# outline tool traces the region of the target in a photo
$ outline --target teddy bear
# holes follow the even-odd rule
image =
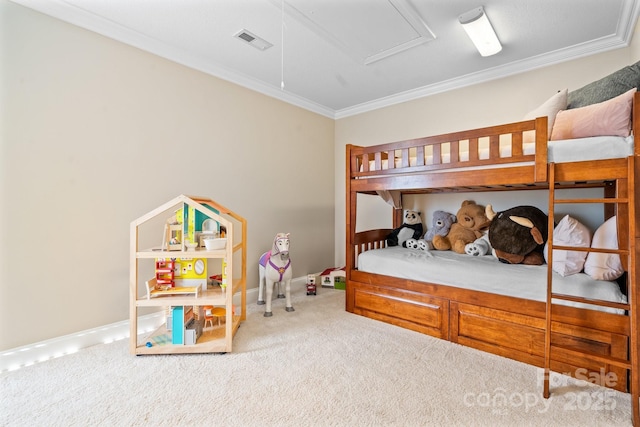
[[[436,210],[433,214],[432,226],[426,233],[424,237],[429,249],[433,249],[433,239],[436,235],[445,236],[449,233],[452,224],[456,221],[456,217],[454,214],[441,210]]]
[[[395,229],[387,236],[386,240],[388,246],[399,246],[406,247],[406,241],[411,238],[416,240],[420,239],[423,233],[423,226],[420,212],[411,210],[406,210],[404,216],[403,224],[399,227]]]
[[[435,235],[433,241],[433,245],[436,250],[451,250],[461,254],[465,254],[465,246],[469,243],[471,243],[482,236],[489,226],[490,222],[485,213],[485,206],[477,204],[472,200],[464,200],[456,215],[456,222],[452,224],[449,233],[445,236]]]
[[[544,247],[548,237],[548,216],[535,206],[517,206],[495,214],[491,205],[487,205],[486,211],[487,217],[491,219],[489,230],[489,240],[499,260],[504,263],[516,264],[539,265],[544,264]]]

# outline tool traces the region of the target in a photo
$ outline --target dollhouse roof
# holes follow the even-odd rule
[[[220,222],[220,224],[228,228],[231,224],[231,218],[243,223],[247,222],[244,218],[227,208],[209,198],[197,196],[178,195],[175,199],[170,200],[138,218],[131,223],[131,227],[136,227],[160,215],[165,215],[167,211],[175,210],[176,207],[181,207],[185,205],[192,207],[208,217]],[[213,208],[219,212],[218,214],[209,208]]]

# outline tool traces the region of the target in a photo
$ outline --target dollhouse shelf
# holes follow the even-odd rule
[[[226,249],[209,251],[204,248],[196,248],[195,250],[181,251],[164,251],[159,247],[157,248],[150,248],[137,252],[137,258],[153,258],[151,259],[160,258],[219,258],[224,257],[226,253]]]
[[[135,303],[137,307],[152,307],[161,305],[162,306],[203,306],[207,305],[222,306],[226,306],[226,294],[229,290],[223,293],[219,287],[218,289],[210,289],[206,291],[199,291],[198,295],[183,293],[171,293],[161,297],[146,298],[146,294],[138,298]],[[236,281],[232,291],[234,294],[240,292],[244,284]]]
[[[232,211],[207,198],[180,195],[132,222],[130,228],[130,352],[136,355],[159,354],[206,353],[224,353],[232,351],[233,338],[240,324],[246,317],[246,220]],[[144,249],[138,247],[139,241],[148,234],[152,224],[160,224],[151,236],[161,238],[163,234],[162,228],[168,216],[181,209],[183,213],[188,209],[198,215],[217,222],[226,231],[227,243],[225,248],[218,250],[208,250],[204,248],[173,250],[167,250],[161,246]],[[164,291],[154,289],[156,278],[146,281],[139,274],[140,264],[159,259],[207,259],[207,265],[214,265],[221,268],[226,287],[224,291],[219,287],[203,289],[194,287],[176,288]],[[202,307],[207,306],[224,307],[226,312],[223,325],[203,330],[194,344],[172,344],[172,333],[164,324],[151,333],[139,331],[138,326],[139,309],[151,307],[167,310],[171,307],[192,307],[197,321],[202,327],[202,320],[199,315]],[[197,230],[201,224],[182,224],[181,235],[185,237]],[[240,296],[240,306],[233,304],[234,296]]]
[[[155,331],[143,339],[138,339],[136,350],[136,354],[140,355],[163,354],[172,354],[179,353],[183,354],[196,353],[228,353],[226,340],[227,329],[226,324],[221,327],[219,327],[205,333],[200,337],[195,345],[182,345],[162,344],[164,338],[170,333],[163,324]],[[229,326],[234,336],[241,322],[241,316],[233,316],[232,324]],[[153,346],[147,347],[146,342],[151,342]],[[179,351],[175,350],[179,347]]]

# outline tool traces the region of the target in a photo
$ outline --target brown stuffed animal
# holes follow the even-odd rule
[[[485,206],[479,205],[471,200],[465,200],[456,214],[457,222],[453,223],[449,232],[446,236],[442,236],[436,235],[433,240],[433,245],[436,250],[452,250],[461,254],[465,254],[465,245],[474,241],[483,235],[484,231],[488,229],[490,222],[485,213]]]
[[[489,230],[489,240],[499,260],[504,263],[516,264],[539,265],[544,264],[544,247],[548,237],[548,216],[538,208],[533,206],[517,206],[495,214],[491,205],[487,205],[486,214],[492,221]]]

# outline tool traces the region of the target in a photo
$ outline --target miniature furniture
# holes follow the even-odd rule
[[[204,324],[204,328],[206,328],[209,323],[209,327],[213,327],[213,323],[214,317],[212,312],[213,312],[214,307],[212,306],[204,306],[203,309]]]
[[[147,294],[147,299],[152,299],[150,298],[159,296],[180,295],[189,295],[193,294],[197,298],[199,295],[200,287],[167,287],[166,285],[158,284],[156,277],[145,282]]]
[[[170,251],[178,251],[183,248],[182,244],[183,240],[183,232],[181,225],[177,224],[172,224],[167,226],[165,239],[168,246],[165,248]]]
[[[206,328],[208,323],[212,328],[214,318],[217,322],[217,325],[220,326],[222,321],[220,319],[226,317],[226,309],[221,307],[207,306],[203,306],[204,316],[204,320],[205,318],[204,327]]]
[[[130,226],[130,352],[135,355],[185,353],[224,353],[232,351],[233,338],[240,324],[246,317],[246,220],[238,214],[208,198],[180,195],[133,221]],[[163,260],[176,260],[176,264],[183,260],[206,259],[207,276],[220,273],[223,286],[204,289],[200,286],[179,286],[177,275],[174,287],[167,283],[159,284],[156,276],[145,281],[140,275],[141,264]],[[192,234],[198,231],[199,224],[193,224],[193,217],[206,218],[216,222],[226,230],[227,244],[222,250],[209,250],[200,247],[187,251],[183,245],[178,251],[167,247],[166,218],[180,210],[183,221],[182,228],[176,231],[182,242],[193,239]],[[181,322],[178,329],[165,323],[149,334],[143,334],[138,329],[139,310],[144,307],[153,307],[172,313],[172,322]],[[225,319],[224,327],[202,332],[203,321],[199,314],[204,306],[213,307],[212,313],[220,325],[220,316]],[[140,248],[141,235],[157,236],[158,245],[150,248]],[[168,261],[166,265],[158,264],[164,272],[173,266]],[[154,272],[154,264],[149,264],[150,270]],[[153,346],[147,346],[146,342],[155,342]],[[234,296],[241,301],[234,304]],[[174,318],[181,312],[180,320]],[[236,304],[240,309],[234,310]]]
[[[175,286],[174,278],[175,278],[174,272],[175,268],[175,261],[172,260],[168,261],[162,260],[156,261],[156,283],[159,285],[168,285],[171,287]]]

